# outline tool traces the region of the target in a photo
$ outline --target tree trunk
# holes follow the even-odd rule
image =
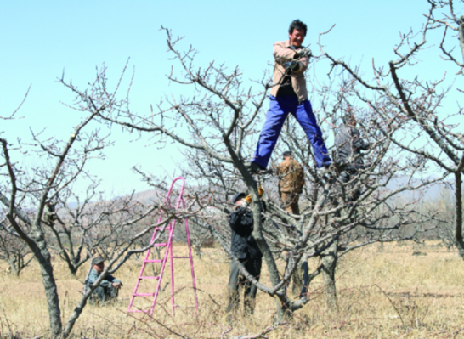
[[[301,260],[299,265],[298,266],[294,271],[291,276],[291,278],[289,281],[289,285],[291,284],[292,285],[291,290],[292,294],[299,294],[302,288],[303,284],[303,273],[302,266],[303,260]],[[286,266],[286,271],[295,264],[294,263],[295,259],[292,253],[288,253],[288,256]]]
[[[19,264],[17,267],[16,261],[12,260],[8,260],[8,264],[9,264],[10,271],[15,277],[19,278],[20,276],[20,271]]]
[[[321,271],[324,279],[325,287],[325,294],[327,306],[331,309],[336,310],[338,307],[337,300],[337,296],[335,276],[337,263],[338,251],[338,239],[335,239],[331,245],[325,250],[321,254]]]
[[[303,280],[302,279],[303,275],[303,271],[300,264],[296,270],[292,273],[291,281],[292,283],[292,293],[294,294],[298,294],[301,292],[303,284]]]
[[[194,248],[196,256],[200,259],[201,259],[201,245],[194,245]]]
[[[462,183],[462,175],[460,171],[455,172],[455,182],[456,186],[455,191],[455,220],[456,234],[455,232],[456,245],[458,252],[462,259],[464,259],[464,244],[462,236],[462,191],[461,187]]]
[[[77,272],[77,268],[73,265],[70,265],[69,268],[70,272],[73,277],[76,277]]]
[[[62,325],[60,315],[59,298],[55,281],[52,263],[51,262],[51,258],[44,235],[42,228],[34,221],[32,224],[32,232],[37,246],[30,246],[41,268],[42,279],[48,306],[48,310],[51,334],[52,338],[57,338],[61,335]]]

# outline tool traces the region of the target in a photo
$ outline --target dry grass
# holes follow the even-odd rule
[[[381,247],[377,245],[350,253],[340,261],[338,274],[339,312],[332,312],[326,308],[321,279],[317,279],[310,287],[312,301],[303,309],[296,313],[294,319],[267,334],[270,338],[453,338],[464,337],[463,311],[464,281],[463,261],[455,254],[437,246],[437,242],[429,242],[419,250],[410,243],[406,245],[391,244]],[[98,338],[113,338],[176,337],[171,331],[187,336],[215,338],[249,334],[258,334],[271,325],[274,313],[274,300],[263,293],[258,292],[256,311],[253,317],[239,317],[229,326],[224,313],[227,303],[228,259],[220,249],[205,249],[202,260],[195,258],[195,263],[200,310],[197,314],[194,310],[189,266],[186,260],[179,259],[175,262],[176,302],[179,306],[174,317],[170,316],[170,285],[161,295],[162,302],[156,307],[154,319],[140,316],[128,316],[125,311],[141,265],[133,260],[115,275],[125,283],[119,300],[113,304],[101,307],[91,305],[86,307],[73,332],[75,337]],[[35,265],[25,270],[19,280],[4,273],[0,279],[0,319],[2,336],[9,331],[19,333],[24,337],[48,333],[48,318],[39,268]],[[63,313],[63,319],[67,319],[80,295],[82,284],[87,267],[78,271],[77,280],[68,273],[63,263],[57,261],[55,268]],[[184,254],[187,248],[179,246],[174,248],[177,254]],[[262,281],[268,281],[264,266]],[[169,281],[169,276],[165,275],[162,287]],[[412,256],[413,251],[420,251],[422,255]]]

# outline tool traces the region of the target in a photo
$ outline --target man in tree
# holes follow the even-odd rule
[[[280,177],[279,187],[280,197],[287,212],[299,215],[299,208],[298,204],[299,196],[302,192],[304,181],[304,174],[302,166],[295,160],[292,157],[291,151],[287,151],[283,153],[284,159],[279,165],[276,170],[276,174]]]
[[[233,254],[253,277],[258,280],[260,275],[263,255],[252,235],[253,227],[253,213],[247,207],[250,201],[251,196],[248,196],[248,201],[245,193],[239,193],[234,196],[235,211],[229,215],[229,225],[232,231],[231,244],[230,250]],[[245,313],[252,314],[254,310],[257,287],[244,277],[239,270],[239,266],[233,258],[230,264],[229,289],[229,304],[226,311],[228,313],[237,309],[240,301],[240,296],[239,289],[240,285],[245,285]]]
[[[122,286],[122,282],[111,275],[108,274],[100,284],[95,290],[93,294],[93,297],[97,296],[99,301],[103,303],[117,297],[119,290]],[[88,284],[91,285],[99,278],[99,276],[103,271],[105,267],[105,259],[101,257],[93,258],[92,263],[93,267],[88,277]]]
[[[302,192],[304,181],[304,175],[303,168],[292,156],[291,151],[286,151],[283,155],[284,159],[276,169],[276,173],[280,178],[279,187],[280,197],[286,211],[293,214],[299,215],[300,213],[298,204],[299,196]],[[303,273],[301,269],[297,269],[292,276],[293,287],[292,290],[295,291],[302,286],[302,275]],[[291,257],[293,254],[289,251],[286,255],[286,272],[289,267]]]
[[[360,151],[370,149],[370,144],[369,143],[360,138],[359,130],[356,127],[357,122],[354,114],[351,108],[348,108],[347,113],[342,117],[343,127],[338,132],[335,138],[335,144],[337,151],[337,168],[339,168],[340,172],[339,178],[342,183],[346,184],[357,174],[359,170],[364,168],[364,163],[362,159],[362,155]],[[361,193],[358,188],[348,194],[347,201],[356,201],[359,197]]]
[[[270,96],[270,105],[262,131],[257,144],[257,148],[251,161],[246,165],[253,174],[266,169],[283,125],[289,113],[293,115],[302,127],[312,145],[317,167],[329,167],[331,163],[321,132],[308,99],[308,93],[304,76],[304,72],[308,67],[310,52],[309,48],[303,48],[302,44],[307,32],[307,27],[301,20],[293,20],[289,29],[289,37],[287,41],[278,42],[274,43],[274,78]]]

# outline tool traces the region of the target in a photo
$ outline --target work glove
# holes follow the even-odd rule
[[[261,185],[259,185],[258,188],[258,193],[259,197],[262,197],[264,193],[264,191]],[[252,197],[251,195],[247,195],[245,199],[248,204],[251,204],[252,202]]]
[[[241,209],[245,210],[247,208],[248,204],[248,202],[246,201],[242,201],[240,206],[240,210]]]
[[[285,64],[286,69],[290,69],[292,71],[298,71],[300,65],[299,65],[298,61],[294,60],[290,61]]]
[[[310,47],[305,47],[307,48],[304,48],[296,52],[297,57],[299,58],[303,57],[307,57],[312,56],[312,51],[308,48]]]

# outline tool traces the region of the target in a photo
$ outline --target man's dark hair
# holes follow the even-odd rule
[[[289,30],[289,34],[292,34],[294,30],[295,29],[304,31],[304,36],[306,36],[307,30],[307,25],[305,24],[300,20],[293,20],[290,25]]]
[[[291,151],[287,150],[289,151],[285,151],[283,154],[284,158],[286,156],[291,156],[292,155]]]

